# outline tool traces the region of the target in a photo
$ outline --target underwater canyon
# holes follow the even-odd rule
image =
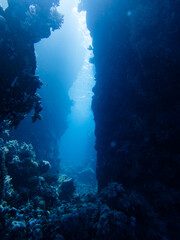
[[[180,226],[179,207],[180,191],[179,185],[180,167],[179,139],[180,133],[179,123],[180,117],[179,111],[180,101],[179,87],[180,67],[180,0],[175,0],[99,0],[80,0],[77,11],[85,11],[87,28],[92,39],[92,45],[81,48],[79,42],[82,36],[77,34],[77,20],[69,15],[72,1],[66,0],[67,10],[61,14],[61,1],[57,0],[0,0],[0,200],[0,240],[36,240],[40,239],[56,240],[176,240],[180,238]],[[73,145],[75,150],[69,147],[73,138],[78,142],[80,138],[74,136],[81,136],[80,130],[72,131],[70,140],[64,142],[65,155],[61,160],[61,150],[63,136],[71,129],[69,120],[75,105],[68,94],[83,67],[87,47],[92,53],[86,63],[95,66],[94,74],[95,82],[91,95],[93,116],[90,117],[91,124],[87,132],[82,128],[85,137],[80,145],[83,149],[83,143],[88,139],[84,164],[76,152],[77,145]],[[81,165],[76,164],[65,158],[69,155]],[[85,82],[88,81],[86,70],[83,77]],[[70,23],[68,28],[63,28],[66,24]],[[84,152],[80,147],[79,153]],[[67,160],[68,164],[61,165]],[[83,100],[86,95],[81,95]]]

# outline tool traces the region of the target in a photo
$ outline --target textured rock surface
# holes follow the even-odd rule
[[[45,209],[39,205],[38,208],[34,208],[34,205],[30,202],[17,208],[8,205],[4,201],[0,207],[0,235],[1,239],[18,239],[43,239],[54,240],[63,239],[72,240],[76,239],[81,240],[88,240],[97,239],[108,240],[112,239],[116,240],[123,239],[136,240],[143,239],[152,240],[156,239],[163,240],[164,234],[166,230],[163,224],[157,219],[157,215],[153,211],[143,197],[135,193],[130,193],[117,183],[113,183],[103,190],[103,191],[99,196],[90,194],[80,198],[76,197],[72,197],[71,201],[66,202],[64,201],[60,202],[53,208]],[[147,222],[142,223],[143,218],[145,218]],[[144,228],[141,228],[142,224],[146,224]]]
[[[111,183],[98,194],[85,194],[80,196],[78,192],[74,192],[74,186],[73,179],[63,175],[58,179],[54,176],[47,173],[50,166],[47,161],[38,161],[33,150],[32,145],[25,144],[20,144],[16,141],[9,141],[5,142],[0,138],[0,173],[1,177],[0,192],[0,239],[14,240],[23,239],[31,240],[32,239],[52,240],[56,239],[81,240],[101,239],[106,240],[112,239],[119,240],[119,236],[123,240],[129,239],[135,240],[143,239],[152,240],[156,239],[163,240],[166,235],[166,225],[159,217],[143,196],[139,195],[134,191],[125,190],[123,186],[117,183]]]
[[[104,0],[96,1],[84,0],[80,9],[87,9],[87,23],[93,39],[94,55],[93,61],[96,67],[96,85],[94,89],[93,109],[95,118],[96,128],[97,170],[97,174],[99,189],[103,188],[109,182],[116,181],[123,184],[126,188],[137,191],[143,195],[169,224],[167,228],[172,233],[178,229],[174,226],[179,220],[176,214],[178,203],[179,190],[178,183],[180,169],[179,158],[179,112],[178,107],[180,102],[178,82],[180,75],[180,63],[179,38],[180,34],[179,25],[180,16],[179,12],[180,6],[179,1],[148,1],[134,1]]]
[[[42,109],[41,105],[40,96],[36,94],[36,90],[41,87],[42,83],[36,75],[35,77],[36,61],[34,49],[34,43],[38,42],[42,38],[50,37],[51,32],[49,31],[57,29],[61,26],[62,20],[62,16],[57,11],[55,7],[58,5],[58,1],[46,1],[42,4],[42,0],[36,1],[30,1],[8,0],[8,7],[4,12],[0,5],[0,84],[0,125],[4,119],[11,121],[11,125],[16,127],[25,116],[28,113],[32,110],[35,110],[31,120],[41,119],[39,113]]]
[[[0,174],[1,178],[0,191],[0,201],[5,201],[9,204],[17,207],[18,206],[32,200],[35,206],[41,204],[42,200],[47,207],[49,204],[53,206],[53,202],[57,202],[59,195],[54,187],[54,183],[58,180],[55,176],[50,177],[47,173],[50,168],[50,163],[44,160],[42,161],[37,160],[35,153],[31,144],[25,144],[27,143],[19,144],[18,140],[10,141],[4,141],[0,137]]]
[[[37,89],[41,87],[42,83],[37,75],[35,75],[36,67],[37,66],[35,53],[34,44],[38,42],[43,38],[48,38],[51,34],[51,30],[53,31],[59,28],[64,20],[55,7],[59,6],[59,1],[39,0],[36,1],[32,0],[28,1],[10,0],[8,1],[9,7],[4,11],[0,6],[0,104],[0,134],[3,130],[3,122],[6,118],[10,123],[11,127],[17,127],[27,114],[33,112],[32,119],[33,123],[37,119],[41,119],[40,113],[42,109],[41,102],[41,97],[37,93]],[[64,118],[56,121],[57,117],[52,116],[50,121],[46,116],[46,121],[32,125],[30,120],[27,118],[20,126],[20,131],[11,132],[12,139],[17,139],[22,142],[33,143],[34,147],[37,152],[37,157],[43,159],[45,158],[52,162],[52,167],[58,169],[59,167],[57,140],[64,130],[65,128],[65,120],[70,104],[68,99],[63,111]],[[61,122],[61,131],[53,122]],[[46,109],[45,115],[52,114],[53,111],[49,113]]]
[[[75,189],[74,182],[73,178],[68,178],[65,174],[63,175],[59,178],[59,185],[60,183],[59,190],[59,195],[60,199],[69,200],[73,197],[73,194]]]

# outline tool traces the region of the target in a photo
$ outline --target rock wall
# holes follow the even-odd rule
[[[58,12],[56,8],[59,4],[59,1],[48,1],[43,2],[40,0],[36,1],[32,0],[30,1],[8,0],[8,7],[4,11],[0,5],[0,84],[0,100],[1,104],[0,109],[0,128],[3,121],[6,120],[10,122],[11,126],[16,127],[25,116],[28,113],[34,109],[34,113],[32,117],[33,122],[37,119],[41,118],[39,114],[42,109],[40,96],[36,93],[37,89],[41,87],[42,84],[37,75],[35,77],[36,63],[36,59],[34,49],[34,43],[36,43],[42,39],[50,36],[52,30],[59,29],[63,21],[62,17]]]
[[[16,128],[29,112],[34,123],[36,119],[41,119],[40,113],[42,109],[41,102],[41,98],[37,92],[38,88],[42,87],[42,82],[36,74],[36,66],[37,68],[34,44],[38,42],[43,38],[48,38],[51,34],[52,31],[60,28],[63,22],[63,18],[56,8],[59,4],[59,0],[49,1],[50,0],[43,1],[39,0],[37,1],[31,0],[29,1],[9,0],[7,9],[3,10],[0,5],[0,89],[0,135],[3,131],[4,127],[4,120],[8,121],[10,126]],[[57,134],[52,126],[55,121],[53,116],[50,120],[41,122],[32,126],[31,120],[27,119],[23,122],[18,130],[11,133],[11,139],[17,139],[21,141],[26,141],[33,144],[37,153],[38,158],[43,159],[49,159],[52,163],[52,168],[57,167],[59,154],[57,150],[57,140],[59,136],[65,129],[65,120],[66,116],[61,121],[63,125]],[[67,107],[64,107],[65,116],[70,108],[70,100],[66,99]],[[34,112],[32,116],[32,111]]]
[[[105,0],[96,1],[84,0],[79,8],[87,11],[87,23],[93,39],[94,55],[94,61],[96,69],[96,85],[94,89],[93,108],[96,126],[97,172],[99,191],[110,182],[116,181],[123,184],[127,188],[140,193],[147,198],[162,215],[174,214],[177,206],[177,197],[179,193],[178,182],[180,166],[179,161],[179,115],[178,106],[180,102],[178,91],[178,80],[180,76],[180,66],[179,37],[180,1],[160,0],[133,1]]]

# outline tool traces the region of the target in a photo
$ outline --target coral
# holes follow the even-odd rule
[[[63,175],[61,175],[59,179],[59,185],[60,183],[59,190],[59,195],[60,199],[65,199],[67,200],[72,198],[75,188],[74,184],[74,180],[72,178],[68,178],[65,174]]]
[[[58,202],[59,195],[57,189],[53,185],[46,182],[47,176],[46,175],[50,168],[50,163],[44,160],[40,161],[36,160],[36,156],[31,144],[22,143],[20,144],[17,140],[5,141],[1,140],[0,155],[1,153],[1,169],[0,167],[1,179],[0,194],[1,200],[6,200],[10,204],[17,206],[29,200],[33,200],[34,207],[38,207],[43,208],[51,206]],[[57,186],[59,186],[57,178],[54,178]],[[45,177],[42,175],[45,174]]]
[[[6,182],[7,178],[7,171],[5,163],[5,155],[8,151],[8,149],[4,146],[4,142],[3,139],[0,139],[0,180],[1,178],[0,185],[0,200],[5,197],[6,192],[7,180]]]
[[[112,239],[130,239],[134,240],[139,239],[164,239],[163,230],[161,223],[154,212],[148,215],[147,206],[139,195],[134,194],[134,199],[124,187],[116,183],[112,183],[100,193],[100,195],[89,195],[78,198],[72,197],[73,201],[63,201],[59,204],[48,210],[41,208],[34,208],[32,204],[21,205],[17,208],[5,205],[1,206],[0,217],[7,220],[4,223],[4,231],[0,232],[2,240],[5,235],[9,239],[17,239],[14,237],[26,239],[47,239],[51,240],[56,239],[77,239],[82,240],[99,239],[103,239],[107,240]],[[118,201],[124,202],[118,210],[113,203],[115,197],[117,202]],[[149,230],[144,232],[144,226]],[[141,207],[144,211],[138,211]],[[129,205],[129,209],[127,209],[127,205]],[[128,204],[125,202],[131,202]],[[43,201],[39,199],[38,201]]]
[[[21,230],[26,228],[25,222],[23,221],[13,221],[12,224],[12,230],[15,231],[21,231]]]
[[[40,162],[39,165],[39,170],[41,174],[47,173],[50,169],[51,168],[51,164],[47,161],[44,160]]]
[[[61,15],[57,12],[56,8],[59,4],[58,1],[45,1],[42,5],[42,0],[36,1],[26,1],[10,0],[8,3],[8,7],[4,12],[1,7],[0,14],[0,56],[1,54],[0,63],[0,100],[1,104],[0,109],[0,124],[5,120],[9,120],[11,126],[16,127],[23,118],[32,110],[35,110],[32,119],[33,123],[37,119],[41,119],[40,112],[42,109],[40,96],[36,93],[37,89],[41,87],[42,84],[38,76],[35,75],[36,65],[36,61],[34,49],[34,44],[42,39],[51,35],[51,30],[59,29],[63,21]]]

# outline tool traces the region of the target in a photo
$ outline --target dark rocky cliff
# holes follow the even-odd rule
[[[32,117],[33,122],[37,119],[41,118],[39,114],[42,109],[40,96],[36,93],[37,89],[41,87],[42,84],[38,76],[35,75],[36,65],[36,59],[34,49],[34,43],[36,43],[42,39],[50,36],[52,30],[60,28],[62,21],[62,16],[58,13],[56,7],[60,3],[57,1],[47,1],[43,3],[41,0],[37,1],[28,1],[8,0],[8,6],[5,11],[0,7],[0,84],[0,100],[1,104],[0,109],[0,128],[3,121],[6,120],[10,122],[10,125],[16,127],[25,116],[28,113],[34,109],[34,113]]]
[[[179,193],[178,183],[180,170],[179,157],[179,116],[178,107],[180,102],[178,91],[178,81],[180,76],[179,25],[180,16],[179,12],[180,6],[179,1],[140,1],[132,1],[106,0],[96,1],[84,0],[80,8],[87,10],[87,23],[93,39],[94,55],[94,61],[96,69],[96,84],[94,91],[93,108],[96,126],[97,172],[99,191],[110,182],[116,181],[123,184],[128,189],[139,192],[151,202],[155,208],[165,216],[176,211],[177,197]]]
[[[41,102],[41,98],[37,92],[37,89],[41,87],[42,83],[38,76],[36,76],[36,66],[37,68],[34,44],[38,42],[43,38],[48,38],[51,34],[52,31],[60,28],[63,21],[62,15],[57,11],[56,7],[59,6],[59,1],[40,1],[42,0],[34,1],[35,0],[27,1],[9,0],[7,9],[3,10],[0,6],[0,90],[0,134],[4,127],[4,120],[9,121],[11,127],[17,127],[21,121],[25,118],[29,112],[32,116],[32,120],[34,123],[36,119],[41,119],[40,113],[42,109]],[[44,111],[45,121],[33,125],[28,118],[19,126],[18,131],[11,132],[11,139],[15,138],[21,141],[26,141],[33,144],[37,153],[38,158],[43,159],[48,158],[52,163],[52,167],[57,167],[58,158],[57,143],[59,138],[59,134],[62,134],[66,126],[64,126],[67,113],[70,107],[70,100],[66,99],[67,107],[63,108],[62,115],[64,115],[60,120],[63,125],[59,131],[54,129],[55,116],[50,119],[52,120],[47,119],[46,115],[54,115],[50,112]],[[68,95],[68,91],[64,94]],[[33,116],[32,111],[34,111]]]

